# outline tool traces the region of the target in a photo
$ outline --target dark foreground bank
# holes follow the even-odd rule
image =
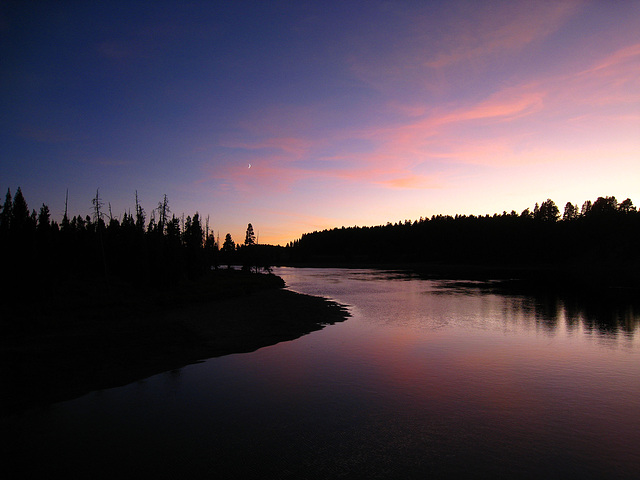
[[[2,395],[1,414],[8,414],[36,406],[72,399],[92,391],[123,385],[156,374],[220,355],[247,352],[283,341],[291,340],[344,319],[349,316],[344,307],[324,299],[284,290],[282,280],[272,275],[243,276],[239,273],[225,272],[204,281],[166,292],[127,291],[128,285],[109,285],[102,289],[99,300],[89,294],[97,285],[88,284],[58,287],[56,299],[62,295],[76,299],[75,305],[64,308],[52,300],[45,312],[40,305],[26,312],[12,311],[11,316],[24,315],[24,323],[20,329],[4,329],[0,344]]]

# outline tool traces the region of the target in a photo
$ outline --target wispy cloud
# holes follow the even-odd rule
[[[441,180],[433,176],[428,177],[421,175],[409,175],[404,177],[394,178],[389,180],[385,180],[378,183],[386,187],[397,189],[436,189],[441,188],[444,186]]]
[[[482,71],[492,68],[496,59],[504,61],[505,56],[517,54],[527,47],[555,32],[579,11],[585,1],[544,2],[517,1],[509,2],[478,2],[453,5],[445,11],[439,13],[437,23],[430,6],[426,5],[420,10],[405,16],[397,29],[388,33],[393,40],[382,46],[374,42],[360,41],[346,56],[351,73],[360,80],[380,91],[400,96],[407,87],[435,94],[441,94],[451,89],[451,77],[446,71],[455,66],[455,80],[459,81],[471,71]],[[369,34],[375,37],[375,32]]]
[[[491,3],[478,3],[474,15],[470,15],[467,21],[457,22],[448,37],[447,42],[442,49],[435,57],[424,62],[427,67],[439,69],[480,58],[510,52],[517,52],[525,46],[554,32],[577,11],[582,2],[577,1],[571,2],[511,2],[507,5],[503,4],[499,14]]]
[[[592,59],[587,69],[549,74],[544,71],[528,77],[523,82],[501,85],[483,98],[462,99],[436,103],[399,101],[393,97],[379,96],[379,105],[390,113],[388,121],[380,114],[380,120],[365,127],[359,126],[367,122],[353,121],[354,126],[348,129],[335,129],[328,125],[331,115],[320,106],[274,106],[254,114],[239,124],[238,136],[220,142],[220,146],[233,150],[233,160],[210,177],[224,179],[239,189],[266,188],[285,193],[301,181],[341,181],[397,190],[433,189],[445,188],[464,165],[492,168],[540,164],[563,158],[553,155],[556,135],[577,133],[576,126],[595,129],[593,120],[620,122],[637,121],[638,117],[632,110],[640,95],[640,44],[633,44]],[[484,19],[484,27],[479,27],[482,47],[465,51],[465,55],[483,55],[509,48],[518,48],[554,31],[580,7],[579,1],[547,5],[534,11],[523,9],[497,19]],[[334,144],[354,139],[366,141],[368,148],[338,149],[337,153],[326,154]],[[629,104],[624,111],[610,111],[610,106]],[[579,148],[567,137],[567,150]],[[603,109],[584,109],[585,105],[601,105]],[[437,169],[425,169],[424,164],[437,163]],[[503,25],[495,32],[489,32],[490,26]],[[450,55],[442,64],[455,62]],[[521,30],[514,26],[524,22]],[[451,56],[459,51],[452,47]]]
[[[638,73],[638,61],[640,57],[640,42],[639,43],[623,47],[594,65],[579,74],[581,76],[590,76],[595,74],[614,75],[618,76],[622,73],[627,73],[629,69]]]
[[[395,166],[411,170],[416,158],[432,158],[449,159],[453,162],[492,166],[503,166],[545,162],[554,158],[553,151],[558,145],[552,144],[545,148],[551,138],[575,124],[580,123],[584,127],[608,129],[617,123],[624,129],[633,121],[639,127],[637,110],[640,103],[640,46],[630,45],[594,61],[591,67],[583,71],[547,76],[541,75],[531,82],[498,90],[486,99],[464,106],[440,107],[429,110],[423,106],[416,106],[411,110],[407,109],[407,120],[404,124],[374,128],[364,134],[378,140],[378,149],[367,158],[378,166],[392,160]],[[412,115],[423,109],[425,115]],[[404,182],[389,182],[393,185],[400,185]],[[610,110],[615,107],[616,114]]]
[[[245,140],[222,140],[219,145],[226,148],[244,150],[251,152],[257,152],[261,154],[265,152],[280,152],[284,154],[289,158],[294,159],[303,158],[316,143],[308,139],[291,137],[273,137],[259,140],[252,142]]]
[[[543,100],[545,95],[544,91],[540,90],[535,86],[526,85],[519,87],[511,88],[497,92],[488,99],[470,107],[457,110],[450,114],[446,114],[433,120],[435,124],[442,124],[469,121],[472,120],[493,120],[501,122],[509,121],[538,112],[544,107]]]
[[[530,86],[519,89],[506,89],[477,104],[449,111],[441,109],[399,126],[386,126],[360,130],[333,132],[332,136],[320,139],[309,137],[267,137],[252,141],[222,141],[221,146],[235,150],[232,161],[222,168],[217,158],[215,170],[209,170],[208,178],[228,181],[242,191],[253,188],[267,188],[282,192],[290,189],[293,184],[306,179],[338,179],[396,189],[418,189],[441,188],[445,181],[441,174],[423,175],[415,169],[425,161],[435,157],[452,159],[456,162],[477,163],[486,158],[502,158],[506,148],[504,138],[496,146],[485,143],[480,147],[472,147],[452,141],[448,130],[455,129],[456,125],[472,122],[507,122],[531,114],[542,108],[544,93]],[[371,151],[352,151],[328,157],[322,157],[321,148],[348,137],[352,137],[369,140],[374,147]],[[335,163],[335,167],[326,169],[326,161]],[[274,127],[270,125],[266,132],[271,133]],[[339,165],[349,165],[340,169]]]
[[[637,108],[640,101],[640,44],[633,44],[620,49],[598,61],[588,68],[567,79],[565,84],[569,84],[574,91],[578,91],[581,95],[572,94],[577,102],[594,106],[617,105],[633,105]],[[570,95],[570,91],[565,92]]]

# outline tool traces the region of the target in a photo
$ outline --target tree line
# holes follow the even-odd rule
[[[267,267],[255,250],[259,250],[251,224],[249,223],[244,244],[236,245],[229,233],[220,247],[207,218],[203,220],[198,212],[190,216],[177,217],[171,212],[167,196],[163,196],[157,207],[148,214],[141,205],[136,191],[134,212],[128,211],[119,218],[113,215],[109,204],[105,204],[98,191],[91,201],[91,215],[69,215],[65,200],[65,211],[60,224],[53,220],[48,206],[44,203],[38,211],[30,209],[19,187],[13,197],[9,188],[0,209],[0,248],[4,255],[3,291],[16,293],[33,286],[46,289],[46,284],[59,279],[90,277],[120,278],[141,284],[157,287],[167,287],[185,280],[193,280],[222,264],[240,264],[255,271]]]
[[[523,211],[480,216],[470,215],[441,215],[368,227],[344,227],[306,233],[285,248],[258,244],[252,225],[248,224],[244,242],[237,245],[229,233],[220,246],[207,219],[203,220],[198,213],[185,217],[172,214],[166,194],[149,215],[141,206],[136,192],[134,210],[125,212],[120,218],[115,217],[97,192],[91,203],[91,215],[69,217],[66,207],[60,224],[52,220],[47,204],[30,211],[19,187],[13,197],[9,188],[0,211],[0,247],[4,253],[6,267],[1,286],[5,293],[14,294],[34,282],[43,289],[53,279],[83,276],[117,277],[132,282],[164,288],[184,280],[195,279],[222,265],[240,265],[250,271],[269,270],[272,264],[401,264],[523,266],[582,266],[586,265],[615,266],[635,271],[640,264],[640,214],[629,198],[619,203],[613,195],[584,202],[581,207],[568,201],[562,212],[550,198]]]
[[[371,227],[343,227],[308,233],[286,246],[289,261],[319,264],[340,263],[415,263],[506,266],[574,266],[595,265],[628,267],[640,264],[640,214],[629,198],[619,203],[613,195],[583,202],[581,208],[568,201],[562,214],[551,198],[524,211],[480,216],[470,215],[438,215],[413,221],[408,220]]]

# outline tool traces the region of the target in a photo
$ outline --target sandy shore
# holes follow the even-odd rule
[[[233,353],[247,352],[283,341],[291,340],[330,324],[345,320],[348,315],[345,308],[325,299],[301,294],[278,288],[269,288],[227,298],[185,303],[155,311],[148,315],[119,316],[117,321],[91,321],[86,328],[80,324],[62,331],[51,330],[33,335],[4,336],[0,348],[2,392],[0,412],[4,415],[35,407],[78,397],[91,391],[123,385],[159,373],[175,369],[212,357]]]

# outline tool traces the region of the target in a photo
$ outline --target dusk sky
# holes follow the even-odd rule
[[[7,2],[0,10],[0,195],[20,186],[32,210],[46,203],[57,221],[61,220],[67,188],[70,214],[88,215],[97,189],[116,217],[134,209],[136,189],[148,216],[165,194],[175,216],[200,214],[222,238],[228,232],[241,243],[248,223],[252,223],[261,243],[286,244],[307,232],[340,226],[377,225],[439,214],[491,214],[524,209],[551,197],[559,207],[610,195],[640,203],[640,1],[448,1],[232,2]]]

